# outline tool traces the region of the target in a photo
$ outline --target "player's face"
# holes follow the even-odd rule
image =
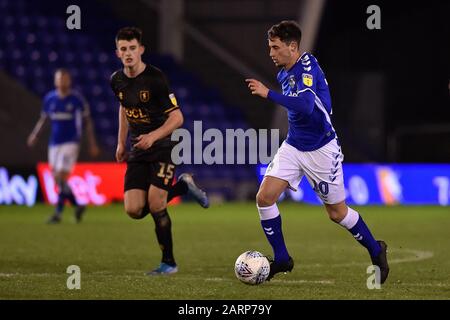
[[[141,45],[139,43],[135,38],[130,41],[126,40],[117,40],[117,47],[116,54],[121,60],[124,66],[131,68],[137,65],[141,62],[141,57],[144,51],[144,47]]]
[[[62,91],[66,91],[70,89],[71,85],[71,78],[69,74],[67,73],[58,71],[58,72],[55,73],[54,82],[55,87],[58,89]]]
[[[292,59],[294,59],[295,49],[292,43],[288,45],[280,40],[280,38],[276,37],[268,40],[269,50],[269,54],[272,60],[277,67],[282,68],[292,63]]]

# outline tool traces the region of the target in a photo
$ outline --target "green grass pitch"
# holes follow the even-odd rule
[[[369,275],[366,271],[370,261],[366,250],[357,243],[348,232],[328,219],[323,208],[283,202],[279,206],[282,214],[285,239],[296,264],[292,273],[278,275],[271,281],[258,286],[248,286],[239,282],[234,276],[234,263],[239,254],[250,249],[273,254],[261,229],[257,211],[253,203],[228,203],[205,210],[194,204],[183,204],[169,208],[173,223],[175,257],[179,266],[179,273],[169,276],[152,277],[143,275],[159,263],[161,254],[156,242],[153,220],[149,216],[141,221],[128,218],[119,204],[89,208],[82,223],[77,226],[73,221],[72,208],[66,208],[61,225],[46,225],[45,220],[52,211],[52,207],[41,205],[31,208],[15,206],[0,206],[0,299],[241,299],[450,299],[450,211],[448,207],[366,207],[356,208],[362,215],[376,237],[387,241],[391,270],[388,280],[380,289],[369,290],[366,285]],[[66,284],[68,276],[66,270],[69,265],[78,265],[81,270],[81,290],[68,290]]]

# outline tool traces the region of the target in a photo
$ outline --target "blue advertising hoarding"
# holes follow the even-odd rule
[[[397,204],[414,205],[436,205],[447,206],[450,202],[450,164],[388,164],[384,165],[376,164],[344,164],[344,183],[346,191],[346,200],[348,204],[363,205],[393,205]],[[288,197],[296,201],[320,205],[321,201],[316,195],[309,184],[305,177],[301,182],[297,191],[288,190],[281,198]],[[258,175],[261,182],[267,166],[268,165],[262,165],[258,167]]]

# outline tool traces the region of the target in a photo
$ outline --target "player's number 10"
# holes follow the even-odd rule
[[[314,190],[319,192],[323,195],[327,195],[329,192],[329,186],[327,182],[322,181],[317,184],[316,181],[313,181],[314,185]]]

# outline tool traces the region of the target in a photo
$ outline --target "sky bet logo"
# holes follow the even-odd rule
[[[0,204],[4,204],[8,205],[13,204],[32,206],[35,204],[38,185],[37,179],[34,175],[30,175],[26,180],[19,175],[13,175],[10,177],[7,169],[3,167],[0,167]]]

